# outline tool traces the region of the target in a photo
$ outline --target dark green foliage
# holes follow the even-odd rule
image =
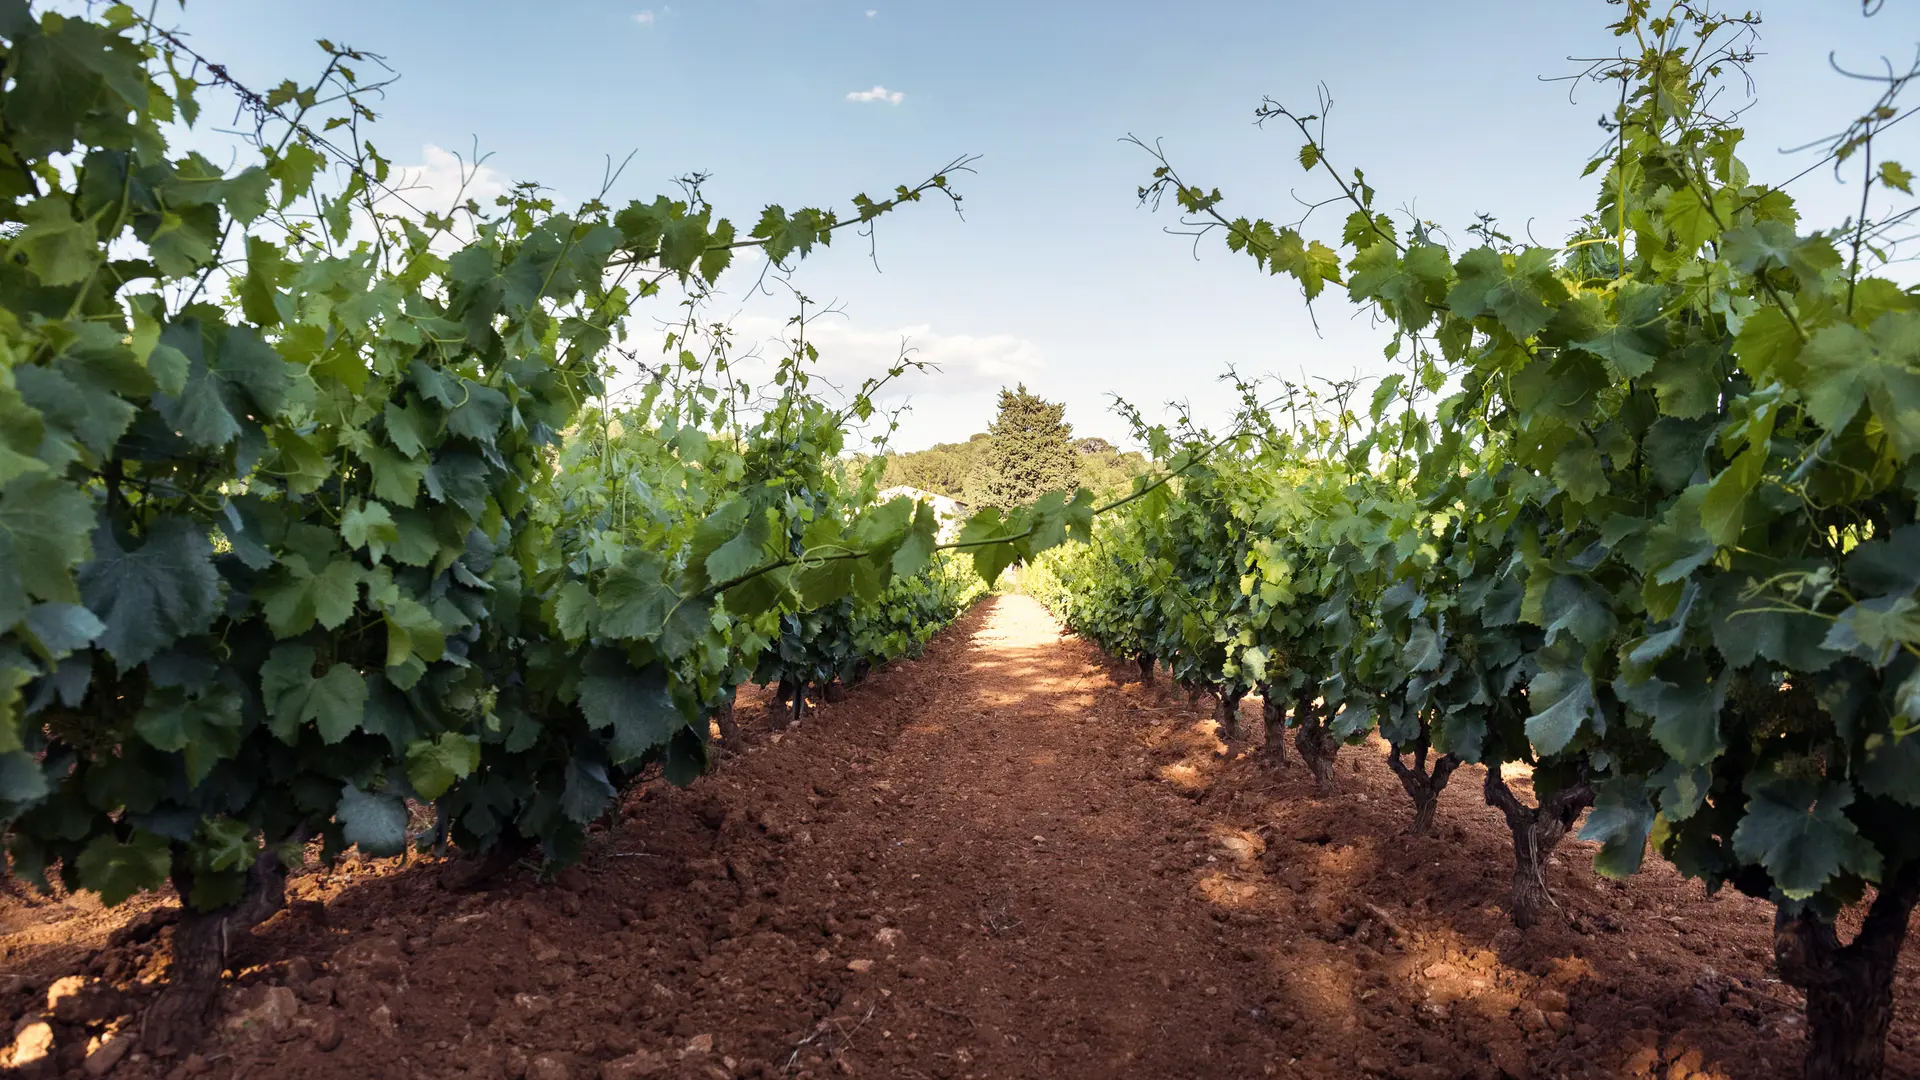
[[[964,443],[946,443],[936,444],[924,450],[888,454],[883,486],[907,486],[964,501],[966,479],[977,467],[989,445],[989,437],[983,433]]]
[[[1872,231],[1803,229],[1788,194],[1755,180],[1737,157],[1742,131],[1708,110],[1741,59],[1748,19],[1628,4],[1615,31],[1630,52],[1592,70],[1623,103],[1607,120],[1615,137],[1587,167],[1600,188],[1596,211],[1568,249],[1518,244],[1483,219],[1457,252],[1424,224],[1382,214],[1361,170],[1337,170],[1319,141],[1320,120],[1267,103],[1259,118],[1300,132],[1303,167],[1331,176],[1350,213],[1335,248],[1287,227],[1223,215],[1221,192],[1185,183],[1162,157],[1143,198],[1172,197],[1192,230],[1223,232],[1229,249],[1296,281],[1310,302],[1336,283],[1394,332],[1386,354],[1402,366],[1364,403],[1351,385],[1317,401],[1296,390],[1259,444],[1229,447],[1183,483],[1180,505],[1142,501],[1103,528],[1100,545],[1050,554],[1032,579],[1075,627],[1119,651],[1157,655],[1190,683],[1234,692],[1247,678],[1321,699],[1343,738],[1376,730],[1398,750],[1531,765],[1541,813],[1486,785],[1533,862],[1587,801],[1602,873],[1632,874],[1650,845],[1686,874],[1772,900],[1781,916],[1782,975],[1810,992],[1810,1076],[1876,1075],[1889,1007],[1891,956],[1920,888],[1920,753],[1920,534],[1914,527],[1920,454],[1920,296],[1869,270],[1885,254]],[[1874,944],[1843,952],[1831,927],[1842,910],[1877,889]],[[1835,145],[1844,164],[1894,115],[1898,82]],[[1859,177],[1877,197],[1909,196],[1899,167]]]
[[[981,433],[964,443],[940,443],[923,450],[889,454],[882,487],[907,486],[967,502],[966,481],[983,462],[992,444],[990,434]],[[1078,483],[1094,492],[1097,499],[1107,502],[1130,492],[1134,479],[1152,472],[1152,464],[1139,451],[1119,451],[1103,438],[1091,437],[1073,441],[1072,446],[1078,457]]]
[[[966,502],[973,507],[1006,510],[1031,504],[1044,492],[1074,488],[1079,474],[1079,462],[1071,441],[1071,426],[1064,421],[1065,405],[1047,402],[1027,392],[1023,384],[1013,390],[1001,389],[998,414],[990,429],[987,448],[966,478]]]
[[[1701,113],[1717,70],[1671,43],[1729,24],[1691,15],[1663,25],[1645,55],[1605,72],[1630,86],[1621,139],[1593,164],[1602,177],[1602,211],[1577,239],[1615,254],[1564,259],[1553,249],[1489,243],[1452,256],[1418,228],[1401,238],[1357,172],[1348,183],[1348,294],[1376,308],[1401,331],[1389,351],[1410,366],[1381,385],[1364,420],[1343,408],[1294,453],[1252,461],[1238,488],[1289,467],[1332,476],[1339,497],[1294,527],[1251,529],[1217,561],[1225,573],[1265,565],[1262,544],[1278,544],[1293,577],[1310,569],[1358,619],[1348,647],[1319,659],[1288,637],[1289,662],[1379,696],[1378,723],[1395,743],[1431,725],[1435,744],[1474,760],[1561,760],[1608,778],[1602,832],[1619,866],[1648,831],[1685,869],[1827,916],[1915,852],[1901,841],[1920,782],[1905,748],[1915,723],[1916,581],[1886,568],[1911,563],[1914,434],[1907,341],[1920,317],[1913,295],[1877,278],[1847,276],[1827,234],[1798,235],[1791,200],[1751,179],[1734,154],[1740,135]],[[1186,185],[1163,165],[1153,187],[1262,263],[1294,275],[1311,295],[1336,273],[1261,249],[1292,232],[1218,216],[1219,193]],[[1260,611],[1261,577],[1245,576],[1226,610]],[[1453,382],[1432,423],[1412,406]],[[1622,237],[1619,208],[1648,222]],[[1313,621],[1348,617],[1321,605]],[[1332,168],[1315,144],[1311,166]]]
[[[702,771],[708,712],[730,697],[785,617],[847,606],[879,656],[914,647],[965,597],[917,603],[916,584],[937,579],[931,508],[873,505],[871,479],[817,499],[850,417],[872,413],[871,383],[834,410],[807,391],[806,351],[782,364],[777,407],[749,422],[705,382],[754,393],[692,361],[653,382],[636,407],[611,408],[603,381],[606,348],[666,278],[708,285],[743,242],[790,263],[851,225],[946,188],[944,175],[882,201],[855,199],[856,215],[768,209],[747,241],[698,194],[560,213],[530,185],[490,207],[419,216],[390,200],[387,162],[321,111],[370,121],[356,53],[329,46],[320,84],[274,90],[231,175],[196,154],[168,156],[169,125],[194,122],[193,83],[171,73],[209,68],[122,5],[89,22],[0,0],[0,61],[12,81],[0,103],[0,803],[12,874],[43,885],[49,871],[112,902],[178,880],[201,911],[235,903],[264,853],[316,836],[330,858],[350,846],[389,856],[410,844],[407,799],[433,803],[442,835],[473,851],[538,843],[553,863],[570,861],[621,785],[654,763],[682,782]]]
[[[1136,479],[1152,472],[1152,465],[1145,456],[1137,451],[1119,451],[1104,439],[1092,437],[1074,441],[1073,447],[1077,455],[1079,484],[1095,493],[1096,497],[1103,502],[1119,498],[1130,492]]]

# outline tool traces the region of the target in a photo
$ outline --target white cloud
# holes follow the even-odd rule
[[[425,144],[420,163],[398,165],[394,168],[389,185],[405,203],[404,207],[388,205],[389,211],[448,214],[471,199],[480,205],[484,214],[497,212],[494,202],[497,197],[512,192],[512,181],[506,174],[482,162],[476,163],[434,144]],[[453,234],[440,234],[433,242],[433,250],[446,254],[461,247],[472,236],[465,215],[455,214]]]
[[[656,14],[651,10],[642,10],[632,16],[634,22],[643,26],[650,26],[654,24],[656,20]]]
[[[834,383],[853,388],[860,379],[881,374],[905,352],[910,358],[938,369],[904,375],[892,396],[926,393],[939,394],[992,390],[1035,376],[1049,367],[1041,348],[1032,341],[1010,334],[943,333],[926,324],[886,328],[862,327],[843,317],[828,315],[811,319],[806,334],[821,356],[815,371]],[[785,352],[792,331],[786,320],[773,314],[743,313],[730,318],[737,354],[756,349],[769,363]],[[645,347],[636,339],[630,343],[645,353]]]
[[[965,438],[991,420],[995,394],[1001,386],[1039,382],[1051,366],[1039,345],[1012,334],[945,333],[925,323],[888,328],[861,326],[839,316],[822,316],[808,323],[807,338],[819,353],[819,361],[808,369],[818,378],[850,395],[866,379],[884,374],[902,354],[938,369],[907,373],[880,392],[875,403],[887,411],[908,403],[912,406],[902,429],[911,445]],[[769,385],[779,358],[787,352],[791,329],[783,317],[755,312],[732,317],[734,373],[750,385]],[[636,325],[624,344],[646,365],[659,363],[659,339],[654,330]],[[620,363],[612,384],[625,387],[637,382],[638,374]],[[832,396],[821,383],[815,387]]]
[[[876,17],[878,13],[876,9],[866,9],[865,16],[870,19]]]
[[[418,223],[428,213],[452,217],[451,232],[439,232],[431,242],[431,250],[447,256],[468,243],[473,235],[470,217],[454,210],[471,199],[479,204],[484,216],[498,213],[493,200],[512,191],[512,180],[504,173],[483,163],[477,164],[432,143],[422,146],[419,161],[393,165],[386,181],[375,191],[375,201],[382,216],[408,219]],[[351,214],[345,245],[374,240],[372,224],[357,203]]]
[[[483,162],[476,164],[453,152],[433,144],[422,147],[422,163],[396,167],[397,181],[391,185],[412,205],[423,211],[446,213],[458,202],[463,204],[470,197],[485,207],[490,207],[495,198],[511,191],[511,182],[505,174]]]
[[[881,101],[889,104],[898,105],[904,98],[904,92],[890,91],[883,86],[877,84],[869,90],[851,92],[846,95],[846,100],[857,102],[868,102]]]
[[[828,317],[810,323],[807,336],[821,354],[820,371],[838,383],[842,377],[863,377],[881,373],[906,350],[908,357],[939,369],[903,376],[894,395],[955,393],[990,390],[1033,376],[1048,367],[1041,350],[1034,342],[1009,334],[942,333],[925,324],[886,329],[860,327],[844,319]],[[767,325],[760,331],[772,344],[784,339],[786,328],[782,325]],[[738,321],[743,340],[747,339],[748,323],[758,321],[773,324],[772,319],[746,320]]]

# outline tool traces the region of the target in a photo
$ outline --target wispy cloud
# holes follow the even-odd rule
[[[483,162],[470,162],[458,154],[433,144],[422,147],[422,162],[397,166],[395,170],[401,178],[393,185],[405,194],[409,201],[422,209],[445,213],[458,201],[472,198],[489,207],[494,198],[511,191],[512,181],[504,174]]]
[[[441,255],[450,255],[466,244],[471,236],[470,220],[455,210],[470,200],[478,203],[483,213],[495,213],[494,199],[510,193],[514,185],[509,177],[499,170],[433,144],[425,144],[418,162],[395,164],[379,197],[384,212],[404,216],[418,222],[422,214],[453,215],[452,231],[437,234],[430,246]],[[352,241],[368,237],[364,221],[356,214],[350,233]]]
[[[915,392],[960,393],[996,390],[1001,385],[1034,378],[1049,366],[1041,348],[1030,340],[1009,334],[944,333],[927,324],[886,327],[862,326],[840,319],[826,319],[808,324],[807,337],[821,352],[816,370],[836,382],[849,381],[886,370],[903,352],[938,369],[910,375],[891,387],[887,396],[902,398]],[[779,356],[793,331],[783,319],[768,315],[744,314],[730,321],[739,343],[759,343],[765,356]]]
[[[889,90],[883,86],[877,84],[869,90],[851,92],[846,95],[846,100],[857,102],[884,102],[895,105],[901,103],[905,96],[903,92]]]
[[[903,356],[931,365],[928,371],[911,371],[884,387],[874,401],[883,412],[913,404],[912,419],[903,427],[903,447],[912,448],[940,441],[963,440],[986,427],[993,417],[999,388],[1025,382],[1047,393],[1052,365],[1040,345],[1016,334],[948,332],[928,324],[857,324],[842,318],[820,318],[809,323],[805,336],[820,354],[808,370],[827,382],[850,391],[866,378],[883,374]],[[749,386],[769,387],[780,359],[789,352],[793,328],[782,313],[758,311],[738,313],[724,320],[731,328],[731,372]],[[623,342],[643,364],[658,365],[663,327],[634,327]],[[609,381],[617,398],[645,383],[646,375],[627,357],[614,353]],[[1074,412],[1085,410],[1089,422],[1099,413],[1097,399],[1092,406],[1075,405]],[[885,429],[877,420],[865,437],[879,436]],[[749,283],[757,271],[749,266],[741,276]],[[865,449],[862,437],[848,444]],[[677,342],[666,356],[676,355],[680,346]]]
[[[917,394],[947,395],[991,392],[1006,384],[1037,379],[1051,367],[1041,347],[1029,339],[1006,333],[971,334],[943,332],[926,323],[895,326],[856,325],[842,319],[822,319],[809,324],[806,337],[820,352],[813,370],[833,382],[854,385],[863,377],[882,373],[903,355],[930,365],[931,370],[911,373],[890,385],[883,398],[897,403]],[[782,316],[745,312],[728,319],[742,376],[750,381],[760,375],[770,375],[772,366],[786,351],[793,329]],[[633,334],[627,342],[645,356],[656,339],[650,331]],[[751,363],[745,358],[750,351],[759,358]]]
[[[656,13],[649,9],[640,11],[632,16],[634,22],[643,26],[650,26],[654,24],[656,20]]]
[[[878,13],[877,9],[866,9],[865,16],[870,19],[876,17]]]

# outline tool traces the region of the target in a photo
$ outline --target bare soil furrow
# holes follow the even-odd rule
[[[123,1059],[115,1077],[622,1079],[637,1077],[1390,1077],[1405,1080],[1636,1076],[1782,1078],[1795,1074],[1800,1038],[1797,997],[1772,977],[1767,906],[1738,896],[1709,897],[1661,865],[1622,885],[1591,874],[1587,846],[1569,841],[1548,871],[1564,917],[1523,936],[1506,923],[1507,835],[1468,768],[1444,791],[1432,836],[1403,835],[1413,810],[1375,745],[1342,749],[1334,791],[1318,791],[1298,761],[1275,769],[1252,747],[1221,744],[1205,704],[1189,706],[1069,636],[1030,598],[1004,595],[971,612],[917,660],[894,665],[794,729],[743,700],[748,745],[692,789],[644,784],[591,840],[586,861],[549,884],[518,867],[484,893],[447,892],[438,860],[359,862],[295,876],[290,906],[233,949],[234,977],[210,1042],[190,1060]],[[105,1002],[55,1021],[56,1061],[75,1073],[90,1041],[135,1017],[164,968],[168,906],[107,913],[86,902],[7,901],[0,964],[14,977],[4,999],[16,1021],[42,1008],[53,977],[82,975]],[[1911,958],[1902,971],[1890,1074],[1920,1075],[1920,990]]]

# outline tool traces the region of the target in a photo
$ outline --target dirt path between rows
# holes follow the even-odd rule
[[[1568,920],[1522,936],[1505,923],[1506,834],[1467,768],[1445,794],[1434,837],[1404,837],[1410,807],[1373,746],[1343,749],[1337,791],[1317,792],[1298,761],[1277,771],[1246,748],[1221,745],[1201,710],[1151,687],[1059,628],[1035,602],[1018,595],[991,599],[937,639],[922,659],[893,665],[794,729],[771,733],[757,706],[741,707],[750,744],[689,790],[646,784],[591,841],[584,864],[546,885],[522,869],[490,892],[460,896],[441,889],[436,861],[349,863],[296,878],[291,906],[238,948],[218,1030],[199,1056],[179,1062],[126,1057],[112,1076],[622,1080],[637,1077],[1391,1077],[1408,1080],[1631,1076],[1784,1078],[1795,1073],[1798,999],[1771,977],[1766,906],[1733,895],[1710,899],[1661,865],[1623,886],[1592,875],[1585,846],[1569,842],[1550,872]],[[64,917],[75,941],[126,921],[78,902],[11,914],[0,963],[20,974],[3,999],[18,1019],[40,1007],[50,976],[83,973],[113,1002],[56,1022],[56,1060],[76,1074],[89,1042],[131,1019],[165,965],[166,907],[123,926],[84,964],[48,939]],[[1909,956],[1888,1075],[1920,1075],[1920,988]]]

